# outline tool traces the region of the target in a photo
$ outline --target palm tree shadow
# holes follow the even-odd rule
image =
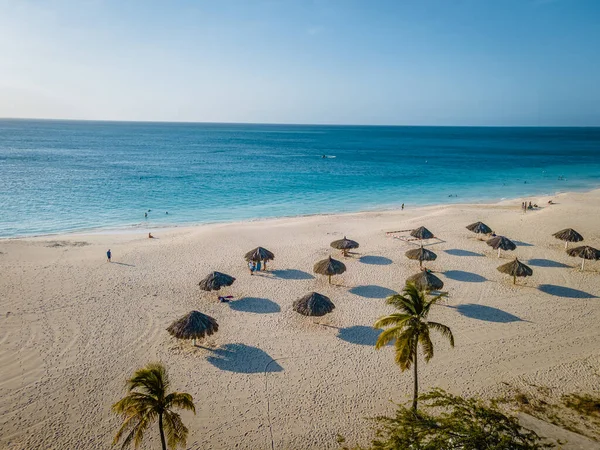
[[[370,346],[374,346],[379,336],[383,330],[365,326],[352,326],[345,328],[338,328],[338,333],[337,337],[345,341],[353,344]]]
[[[278,363],[265,352],[258,348],[239,343],[227,344],[217,349],[213,350],[211,355],[206,358],[208,362],[219,369],[225,371],[248,374],[253,373],[280,372],[284,370]]]
[[[238,300],[235,300],[228,303],[232,310],[262,314],[276,313],[282,311],[279,305],[271,300],[265,298],[245,297]]]
[[[457,311],[463,316],[484,321],[501,323],[522,322],[530,322],[511,314],[497,308],[479,304],[461,304],[456,306],[444,305]]]
[[[577,298],[584,299],[599,298],[592,294],[579,290],[562,286],[547,284],[543,284],[538,286],[538,290],[540,291],[554,296],[566,298]]]
[[[270,272],[274,277],[290,280],[303,280],[314,279],[314,276],[306,272],[300,270],[294,269],[284,269],[282,270],[274,270]]]
[[[392,295],[396,294],[396,292],[390,289],[381,286],[371,285],[364,285],[362,286],[356,286],[349,290],[350,293],[366,298],[376,298],[380,299],[382,298],[386,298]]]

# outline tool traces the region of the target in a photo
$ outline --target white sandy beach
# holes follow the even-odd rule
[[[376,351],[373,346],[377,332],[370,327],[377,318],[392,311],[383,298],[402,289],[405,279],[418,271],[418,262],[406,259],[404,252],[415,245],[385,236],[385,232],[426,226],[444,241],[427,247],[439,254],[437,260],[427,264],[444,281],[449,299],[432,311],[432,319],[450,326],[457,342],[454,349],[438,338],[433,361],[419,366],[421,390],[439,386],[456,393],[492,396],[504,392],[507,383],[526,392],[543,385],[556,397],[569,392],[600,393],[600,262],[586,262],[586,272],[579,271],[580,261],[565,254],[564,244],[550,235],[570,226],[585,236],[584,244],[600,247],[600,191],[556,195],[554,205],[546,205],[549,197],[527,198],[543,208],[522,214],[519,199],[491,205],[436,206],[412,210],[281,219],[152,231],[157,239],[148,239],[147,233],[71,235],[0,240],[0,449],[108,449],[120,422],[109,409],[125,392],[123,383],[135,370],[152,361],[162,361],[168,367],[173,389],[192,394],[198,414],[182,413],[189,430],[189,449],[336,449],[336,434],[344,435],[349,443],[367,443],[371,435],[367,417],[393,412],[394,402],[405,402],[412,393],[412,373],[401,373],[393,360],[392,348]],[[190,341],[176,341],[165,330],[169,324],[194,309],[216,318],[220,330],[196,349]],[[349,270],[328,286],[326,278],[311,273],[314,262],[330,255],[340,255],[328,243],[345,235],[361,243],[358,254],[344,260]],[[480,219],[518,244],[517,250],[501,257],[464,227]],[[337,309],[322,318],[307,318],[292,311],[292,301],[313,290],[331,297]],[[214,269],[236,276],[237,281],[223,293],[236,296],[231,304],[218,303],[215,293],[201,292],[197,282]],[[260,244],[277,255],[266,273],[251,277],[242,255]],[[535,274],[513,286],[512,279],[495,269],[515,256],[531,266]],[[151,428],[144,448],[158,448],[158,431]],[[106,263],[106,249],[113,251],[113,263]]]

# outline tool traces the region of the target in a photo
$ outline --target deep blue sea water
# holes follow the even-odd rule
[[[15,120],[0,120],[0,237],[19,236],[101,228],[141,227],[352,211],[442,203],[474,202],[561,191],[589,189],[600,186],[600,128],[476,128],[454,127],[391,127],[94,122]]]

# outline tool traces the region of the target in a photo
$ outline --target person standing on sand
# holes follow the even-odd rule
[[[401,208],[401,210],[404,210],[404,203],[402,203]]]
[[[256,271],[261,271],[261,261],[259,261],[261,260],[257,261],[256,266]]]
[[[108,249],[107,253],[106,251],[107,258],[107,262],[111,263],[111,258],[112,254],[110,249]]]
[[[249,260],[248,265],[250,271],[250,275],[252,275],[254,274],[255,266],[254,262]]]

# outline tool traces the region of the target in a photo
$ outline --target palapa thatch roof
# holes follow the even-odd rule
[[[418,260],[422,266],[422,261],[432,261],[436,259],[437,255],[433,252],[422,247],[410,250],[405,253],[405,256],[413,260]]]
[[[336,307],[329,298],[321,294],[314,292],[312,292],[293,302],[293,307],[294,311],[307,316],[322,316],[332,311]]]
[[[513,276],[513,283],[516,283],[516,277],[523,277],[532,276],[533,270],[528,266],[519,261],[516,257],[515,260],[508,263],[502,265],[497,268],[497,270],[508,275]]]
[[[314,264],[313,271],[318,274],[327,275],[331,284],[331,276],[344,273],[346,270],[346,266],[340,261],[333,259],[331,256],[326,259],[320,261]]]
[[[346,270],[346,266],[340,261],[336,260],[329,256],[329,257],[314,264],[313,271],[318,274],[331,276],[332,275],[343,274]]]
[[[434,238],[435,237],[432,232],[431,232],[426,228],[423,226],[420,227],[411,231],[410,234],[411,236],[421,240],[430,239]]]
[[[576,231],[570,228],[568,228],[559,231],[553,234],[554,237],[563,241],[570,242],[579,242],[584,240],[583,236]]]
[[[197,311],[192,311],[174,322],[166,329],[170,334],[179,339],[193,339],[202,338],[207,335],[209,336],[218,331],[218,324],[214,318]]]
[[[503,236],[496,236],[486,241],[486,243],[494,249],[501,249],[506,251],[509,250],[516,250],[516,245],[511,241],[507,238]]]
[[[274,254],[268,250],[262,247],[258,247],[245,254],[246,261],[268,261],[274,259]]]
[[[407,278],[406,283],[414,283],[416,287],[420,290],[429,291],[435,290],[439,290],[443,288],[444,284],[439,278],[426,270],[424,270]]]
[[[578,257],[582,258],[581,271],[584,267],[585,260],[600,260],[600,251],[592,247],[588,246],[580,246],[567,250],[568,255],[574,257]]]
[[[480,234],[488,234],[492,233],[492,232],[491,228],[482,222],[479,221],[474,223],[467,226],[465,227],[469,230],[475,233]]]
[[[330,246],[333,248],[340,250],[344,250],[355,249],[359,247],[359,243],[355,241],[348,239],[347,239],[345,235],[343,239],[342,239],[331,242]]]
[[[596,260],[600,259],[600,251],[592,247],[588,246],[580,246],[567,250],[567,252],[570,256],[583,258],[589,260]]]
[[[232,285],[235,280],[235,278],[229,275],[216,271],[209,274],[206,278],[199,282],[200,288],[206,291],[219,290],[223,287]]]

